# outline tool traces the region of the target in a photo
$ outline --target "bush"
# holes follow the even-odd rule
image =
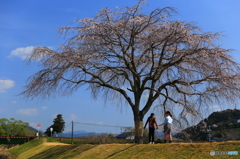
[[[8,152],[2,149],[0,149],[0,159],[15,159],[17,158],[13,156]]]
[[[221,138],[226,137],[226,135],[225,131],[216,131],[213,133],[213,137],[216,137]]]

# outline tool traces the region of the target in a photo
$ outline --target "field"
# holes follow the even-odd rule
[[[48,139],[36,139],[20,146],[15,147],[7,151],[14,157],[17,157],[17,159],[66,159],[105,159],[119,159],[151,159],[164,158],[168,159],[173,158],[185,159],[194,158],[225,158],[240,159],[240,155],[234,155],[230,156],[224,155],[220,155],[210,156],[210,150],[219,151],[237,151],[240,153],[240,141],[219,142],[203,143],[187,143],[147,144],[137,145],[139,144],[72,144],[67,144]]]

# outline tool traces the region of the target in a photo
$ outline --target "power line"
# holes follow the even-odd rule
[[[131,127],[129,126],[122,126],[108,125],[99,124],[87,123],[79,122],[75,122],[73,123],[79,124],[90,125],[99,126],[112,127],[120,127],[118,128],[127,127]]]
[[[65,129],[69,127],[67,126],[69,126],[73,123],[71,121],[66,127],[65,125]]]

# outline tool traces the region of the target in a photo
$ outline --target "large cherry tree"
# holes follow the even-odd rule
[[[115,100],[117,104],[123,104],[127,103],[132,110],[135,126],[135,143],[142,143],[143,129],[143,119],[147,112],[155,105],[162,106],[171,105],[182,110],[180,117],[185,118],[187,114],[197,115],[201,113],[199,108],[208,106],[212,103],[224,101],[234,101],[240,97],[240,70],[239,66],[232,58],[229,54],[230,50],[218,46],[217,41],[222,35],[218,33],[210,33],[201,31],[196,25],[182,21],[177,21],[169,20],[172,15],[176,13],[172,7],[158,8],[145,15],[142,11],[142,5],[144,1],[140,1],[139,3],[131,7],[117,8],[114,11],[107,8],[102,9],[94,18],[88,18],[77,20],[75,26],[61,27],[59,31],[68,38],[66,43],[57,50],[53,50],[47,47],[36,47],[28,57],[29,62],[36,62],[40,64],[42,69],[31,76],[22,94],[28,98],[34,98],[36,97],[47,98],[57,95],[70,95],[84,85],[88,85],[88,89],[91,90],[93,97],[97,97],[101,93],[106,101]]]

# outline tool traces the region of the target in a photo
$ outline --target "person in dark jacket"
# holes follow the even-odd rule
[[[144,128],[145,130],[147,123],[149,126],[149,142],[150,144],[154,144],[154,137],[155,129],[158,129],[158,124],[157,126],[156,118],[154,114],[155,113],[151,113],[150,118],[149,116],[145,124]]]

